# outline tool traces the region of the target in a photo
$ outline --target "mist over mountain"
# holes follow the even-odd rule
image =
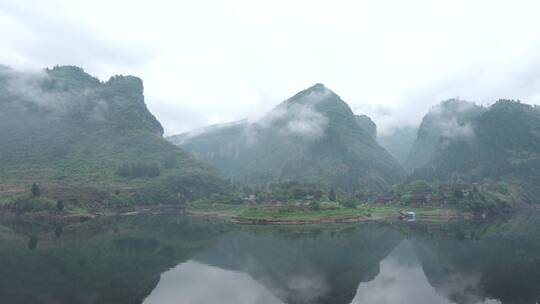
[[[228,177],[237,181],[253,185],[258,185],[281,181],[298,181],[348,189],[381,189],[401,180],[405,176],[405,172],[393,157],[375,141],[376,125],[368,118],[355,116],[348,105],[336,94],[321,84],[317,84],[287,99],[256,122],[241,121],[224,125],[212,126],[202,130],[169,138],[170,141],[179,145],[199,158],[212,164],[221,170]]]
[[[471,125],[472,121],[482,113],[483,109],[474,103],[458,99],[449,99],[432,108],[423,118],[418,129],[417,137],[405,162],[405,167],[411,171],[424,165],[431,159],[437,145],[443,140],[448,140],[456,138],[464,138],[473,136],[472,126]]]
[[[523,200],[532,202],[536,201],[535,197],[540,193],[538,185],[540,181],[540,111],[538,107],[511,100],[500,100],[488,108],[482,108],[472,104],[461,103],[459,109],[466,109],[459,118],[452,118],[437,142],[432,149],[432,155],[424,165],[415,171],[413,176],[428,179],[458,179],[469,182],[490,181],[494,182],[501,181],[508,182],[512,188],[517,187],[516,191]],[[451,117],[455,112],[455,107],[440,108],[442,117]],[[417,142],[429,142],[432,138],[419,131]],[[426,121],[433,121],[428,114],[424,120],[422,128],[426,131]]]
[[[5,67],[0,68],[0,175],[2,179],[2,187],[14,192],[21,191],[33,183],[39,183],[49,196],[56,198],[76,197],[77,201],[84,200],[94,203],[121,201],[123,205],[132,197],[139,203],[149,203],[161,199],[165,202],[180,202],[207,192],[221,192],[225,186],[215,170],[197,161],[177,147],[162,139],[163,127],[148,110],[144,101],[142,80],[132,76],[114,76],[104,83],[75,66],[58,66],[38,73],[21,72]]]
[[[388,130],[383,133],[377,134],[377,142],[383,147],[403,166],[405,166],[405,163],[410,153],[417,136],[418,128],[411,126],[402,126],[404,127],[399,127]]]

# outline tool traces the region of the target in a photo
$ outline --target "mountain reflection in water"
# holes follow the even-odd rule
[[[191,260],[178,266],[163,274],[159,283],[149,297],[145,300],[143,304],[209,303],[266,304],[284,303],[275,296],[263,285],[259,283],[244,272],[227,270]],[[380,263],[380,270],[377,276],[372,280],[359,285],[354,298],[350,303],[383,304],[403,303],[428,304],[441,304],[454,303],[438,293],[429,283],[414,250],[414,246],[409,240],[404,240],[386,257]],[[492,299],[469,299],[468,303],[489,304],[496,304],[502,302]],[[469,278],[463,278],[461,288],[466,288],[471,284],[478,284],[476,280]],[[313,284],[305,277],[304,284],[298,284],[307,288]]]
[[[400,303],[453,303],[466,304],[495,303],[537,303],[540,293],[540,216],[533,214],[492,222],[428,223],[420,221],[412,223],[363,223],[352,225],[285,227],[245,227],[174,216],[144,216],[109,219],[63,227],[59,235],[57,226],[37,225],[29,223],[2,223],[0,230],[0,303],[143,303],[147,304],[162,303],[240,303],[336,304],[361,303],[387,304]]]
[[[405,240],[387,257],[381,261],[380,272],[374,280],[366,283],[361,283],[358,288],[357,293],[352,303],[356,304],[365,303],[384,303],[388,304],[401,303],[430,304],[439,304],[453,303],[435,290],[429,283],[414,250],[413,245],[410,241]],[[484,301],[483,299],[471,300],[469,303],[487,303],[492,304],[501,303],[500,301],[489,299]],[[463,284],[477,283],[465,280]]]
[[[148,304],[203,303],[224,303],[247,304],[257,303],[261,304],[283,303],[262,285],[252,279],[249,275],[240,272],[227,270],[193,261],[188,261],[162,274],[160,282],[148,297],[143,303]]]

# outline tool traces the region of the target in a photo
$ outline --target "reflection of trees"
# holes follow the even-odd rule
[[[28,243],[28,248],[29,250],[33,250],[37,247],[38,239],[36,236],[30,236]]]
[[[515,218],[507,222],[481,225],[465,225],[444,230],[432,230],[429,235],[417,231],[418,239],[415,243],[417,253],[429,282],[433,285],[440,294],[457,303],[475,303],[479,300],[490,298],[498,299],[504,303],[534,303],[540,299],[540,219],[531,216]]]
[[[92,222],[60,228],[52,226],[38,227],[23,224],[0,229],[0,303],[140,303],[148,295],[158,282],[161,272],[189,259],[194,253],[213,244],[215,240],[224,230],[224,226],[161,216],[140,218],[108,219],[102,222]],[[30,230],[34,236],[27,239]],[[36,245],[39,236],[39,246]]]

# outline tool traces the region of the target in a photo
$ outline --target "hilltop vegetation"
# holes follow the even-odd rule
[[[84,205],[94,207],[160,203],[180,203],[213,193],[222,193],[228,191],[228,184],[220,178],[217,171],[193,158],[162,138],[163,127],[148,110],[144,101],[142,80],[132,76],[115,76],[106,82],[102,82],[86,73],[80,67],[64,66],[45,70],[40,73],[24,73],[4,67],[0,68],[0,156],[0,176],[2,183],[0,190],[0,201],[6,202],[25,193],[33,183],[39,184],[45,197],[64,200],[68,205]]]
[[[536,107],[509,100],[501,100],[488,108],[458,99],[447,100],[430,110],[421,122],[413,145],[415,128],[407,127],[377,135],[377,126],[368,116],[355,114],[339,96],[321,84],[317,84],[284,101],[256,122],[245,120],[210,127],[164,139],[162,126],[146,107],[141,79],[131,76],[113,76],[106,83],[73,66],[56,67],[37,73],[19,72],[0,65],[0,179],[0,204],[4,210],[56,212],[58,201],[67,212],[83,209],[120,208],[152,204],[183,204],[187,202],[238,204],[245,203],[253,204],[304,202],[324,203],[338,196],[340,204],[354,206],[375,201],[405,205],[424,205],[433,198],[445,205],[473,210],[505,209],[524,202],[535,203],[540,191],[540,110]],[[408,177],[396,159],[380,145],[385,147],[412,172]],[[30,188],[34,184],[39,185],[41,196],[31,195]],[[427,184],[422,190],[410,190],[423,182]],[[234,182],[221,179],[221,173]]]
[[[168,139],[203,160],[209,162],[218,168],[228,177],[240,183],[260,188],[276,182],[294,181],[319,185],[324,189],[332,187],[352,191],[369,189],[374,190],[386,188],[405,177],[405,172],[393,157],[377,143],[374,136],[376,132],[374,123],[366,116],[355,116],[347,104],[336,94],[321,84],[317,84],[297,94],[279,105],[259,120],[254,122],[243,121],[219,126],[210,127],[193,133],[174,136]]]
[[[460,120],[462,112],[456,112],[449,109],[443,109],[442,114],[456,121],[461,121],[456,132],[450,136],[444,134],[439,137],[432,150],[432,154],[424,165],[415,170],[412,178],[423,178],[429,180],[451,180],[471,183],[478,182],[486,184],[509,183],[509,189],[519,195],[513,199],[519,201],[533,203],[537,202],[536,198],[540,193],[540,126],[540,111],[537,107],[510,100],[500,100],[488,108],[482,108],[469,104],[465,119]],[[430,137],[419,131],[417,142],[427,141]]]
[[[449,99],[432,108],[424,117],[418,129],[417,136],[409,155],[405,162],[405,167],[410,171],[423,166],[431,159],[437,147],[442,140],[449,140],[467,138],[472,134],[471,124],[473,120],[483,113],[483,108],[471,102],[465,101],[458,99]]]

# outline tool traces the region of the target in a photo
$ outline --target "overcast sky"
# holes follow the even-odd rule
[[[536,0],[524,1],[470,0],[436,1],[431,0],[305,1],[282,0],[172,1],[50,0],[46,1],[0,0],[0,63],[20,69],[37,69],[58,64],[74,64],[105,81],[113,74],[132,74],[143,78],[147,104],[164,126],[168,135],[215,123],[259,116],[293,94],[320,81],[341,96],[355,112],[369,114],[383,130],[397,125],[417,123],[429,108],[441,100],[458,96],[484,104],[503,98],[516,98],[528,103],[540,103],[540,2]]]

